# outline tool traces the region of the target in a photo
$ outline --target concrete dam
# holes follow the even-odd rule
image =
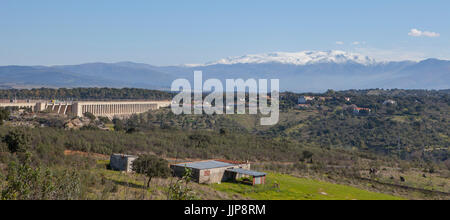
[[[110,117],[110,118],[118,116],[127,116],[146,112],[151,110],[155,110],[164,107],[168,107],[171,105],[171,101],[81,101],[77,102],[63,102],[59,103],[37,102],[15,103],[0,103],[0,107],[6,107],[29,108],[36,112],[47,112],[82,117],[84,113],[90,112],[96,116]]]

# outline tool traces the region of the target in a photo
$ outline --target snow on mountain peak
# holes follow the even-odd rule
[[[304,65],[322,63],[356,63],[366,65],[374,64],[376,62],[374,59],[356,53],[352,53],[341,51],[303,51],[301,52],[296,52],[292,53],[288,52],[278,52],[262,54],[246,55],[238,57],[231,57],[222,59],[214,62],[210,62],[206,64],[206,66],[222,64],[224,65],[241,64],[253,64],[272,63],[276,63],[296,65]]]

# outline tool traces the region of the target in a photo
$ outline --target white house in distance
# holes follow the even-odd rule
[[[389,99],[389,100],[384,101],[383,104],[384,105],[396,105],[396,101],[392,100]]]

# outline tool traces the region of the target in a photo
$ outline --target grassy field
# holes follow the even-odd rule
[[[233,183],[224,183],[210,185],[216,190],[233,194],[238,194],[252,199],[261,200],[401,200],[402,198],[384,194],[367,191],[352,187],[313,180],[310,179],[298,178],[288,175],[271,173],[267,176],[266,185],[255,186]],[[279,186],[279,188],[274,187],[276,182]]]
[[[265,185],[253,186],[236,183],[229,183],[225,182],[220,184],[204,185],[192,183],[191,185],[196,193],[198,199],[244,199],[269,200],[401,200],[402,198],[380,193],[372,192],[360,189],[354,187],[303,178],[299,178],[289,175],[274,173],[269,173]],[[118,190],[110,195],[108,199],[130,199],[130,197],[140,199],[165,199],[165,189],[171,180],[155,179],[152,183],[151,189],[144,190],[145,181],[145,177],[135,174],[128,174],[101,168],[95,170],[96,176],[101,176],[106,179],[113,182],[114,185],[118,185]],[[103,197],[104,189],[95,193],[97,198]],[[98,164],[105,165],[109,163],[106,159],[105,161],[99,160]],[[279,189],[273,186],[278,183]]]
[[[97,200],[99,199],[104,200],[167,200],[167,192],[169,185],[174,183],[179,179],[175,178],[160,179],[162,178],[153,178],[149,188],[146,188],[147,178],[143,175],[110,170],[106,169],[106,165],[109,165],[109,160],[97,160],[97,167],[92,169],[85,170],[89,175],[86,174],[83,179],[89,187],[86,189],[87,193],[86,199]],[[190,183],[189,186],[193,191],[194,198],[201,200],[222,200],[245,199],[244,197],[237,195],[232,195],[212,189],[208,186],[195,183]]]

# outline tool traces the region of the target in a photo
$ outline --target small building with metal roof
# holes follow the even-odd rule
[[[263,172],[259,172],[245,169],[238,168],[236,169],[233,168],[225,170],[227,171],[225,172],[230,173],[230,175],[235,175],[231,178],[236,179],[237,179],[245,177],[252,177],[253,185],[265,184],[266,174],[267,176],[267,174]]]
[[[173,164],[171,166],[175,176],[181,177],[185,174],[185,169],[192,169],[192,178],[195,182],[202,183],[206,184],[219,183],[227,181],[232,181],[244,177],[252,176],[257,179],[259,184],[261,184],[260,178],[265,178],[265,173],[262,173],[250,170],[250,163],[232,161],[218,160],[207,160],[203,161],[199,161],[183,163]]]
[[[234,166],[234,165],[229,163],[213,160],[209,160],[205,161],[191,162],[176,164],[178,166],[187,167],[187,168],[203,170],[206,169],[214,169],[218,168]]]

